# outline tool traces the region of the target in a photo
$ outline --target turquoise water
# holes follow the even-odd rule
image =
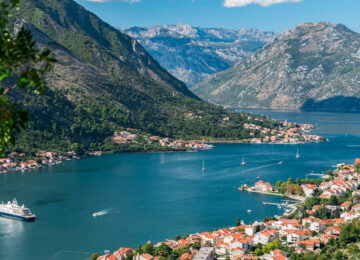
[[[296,145],[263,145],[217,144],[215,149],[206,152],[190,153],[116,154],[65,162],[64,164],[28,172],[0,175],[0,200],[8,200],[16,197],[19,202],[25,202],[38,217],[37,222],[29,223],[4,218],[0,218],[0,259],[86,259],[86,252],[102,252],[106,249],[114,250],[122,246],[135,247],[150,240],[154,242],[186,233],[211,230],[220,227],[235,225],[236,216],[248,223],[269,216],[282,213],[276,206],[268,205],[264,206],[262,202],[280,202],[284,198],[243,192],[235,189],[243,183],[252,184],[257,180],[256,176],[260,175],[262,179],[273,183],[277,180],[298,177],[303,178],[312,171],[319,172],[326,171],[330,166],[340,162],[352,163],[354,157],[360,157],[360,114],[324,113],[306,113],[270,111],[273,117],[285,120],[315,123],[318,132],[331,140],[327,143]],[[103,210],[109,212],[94,219],[91,214]],[[240,165],[243,154],[248,164],[244,166]],[[295,156],[298,147],[302,158],[296,160]],[[201,172],[202,160],[205,161],[206,172]],[[247,213],[247,209],[251,209],[252,213]],[[283,165],[277,164],[281,160]],[[260,111],[265,114],[269,111]]]

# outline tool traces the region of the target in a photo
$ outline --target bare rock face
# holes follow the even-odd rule
[[[359,102],[355,101],[360,95],[360,34],[354,32],[342,25],[338,24],[334,25],[327,22],[320,23],[308,23],[302,24],[277,36],[275,39],[253,54],[226,71],[214,75],[195,86],[192,90],[203,99],[218,104],[242,107],[260,108],[305,109],[338,110],[348,110],[349,106],[353,110],[360,110]],[[325,101],[336,97],[336,106],[332,107],[332,102]],[[348,105],[349,100],[356,103],[353,107]],[[351,99],[340,97],[352,97]]]
[[[184,82],[190,87],[213,74],[227,69],[263,46],[275,37],[275,33],[271,32],[265,32],[254,29],[246,29],[232,30],[217,28],[205,28],[195,27],[188,25],[178,24],[176,25],[170,25],[147,27],[132,27],[130,28],[121,30],[139,41],[154,58],[166,69],[173,75]]]

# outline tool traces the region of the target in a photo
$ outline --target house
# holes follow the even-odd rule
[[[274,250],[269,253],[271,254],[266,254],[262,256],[262,259],[267,260],[285,260],[289,259],[287,257],[287,253],[284,251],[277,249],[278,250]]]
[[[325,231],[325,234],[329,234],[338,235],[341,233],[341,228],[336,226],[330,226],[332,227],[328,227]]]
[[[255,235],[253,239],[253,243],[256,244],[260,244],[258,243],[265,245],[270,242],[274,241],[274,240],[279,238],[279,232],[276,230],[265,230],[265,231],[257,233]]]
[[[232,257],[242,255],[245,253],[245,250],[239,247],[234,247],[236,248],[232,248],[230,252],[230,254]]]
[[[312,231],[319,232],[325,229],[326,227],[326,225],[324,223],[320,221],[315,221],[317,222],[313,222],[310,224],[310,228],[308,228]]]
[[[302,220],[302,225],[304,226],[309,225],[309,227],[311,223],[318,221],[319,221],[321,220],[312,216],[309,217],[305,218]]]
[[[317,186],[312,184],[303,184],[305,185],[301,185],[301,186],[306,197],[311,197],[314,193],[317,188]]]
[[[340,208],[344,211],[350,208],[351,204],[351,202],[349,201],[347,201],[343,203],[340,205]]]
[[[259,180],[259,181],[255,183],[254,188],[256,191],[265,192],[269,192],[274,190],[274,188],[269,182],[265,182],[261,180]]]
[[[249,225],[245,226],[245,234],[249,236],[253,236],[255,233],[256,227],[253,225]]]
[[[355,212],[360,212],[360,204],[357,204],[355,205],[350,209]]]
[[[121,248],[116,251],[115,251],[113,255],[117,256],[116,260],[125,260],[126,257],[129,256],[133,255],[135,251],[133,249],[129,248]]]
[[[336,240],[338,237],[337,235],[329,234],[325,234],[321,237],[321,241],[325,244],[326,244],[328,243],[330,239],[332,239]]]
[[[214,252],[214,248],[210,247],[202,247],[196,254],[193,258],[193,260],[214,260],[215,257]]]
[[[303,249],[312,251],[316,249],[316,248],[320,248],[320,240],[316,239],[312,239],[314,240],[309,240],[299,241],[297,242],[297,246],[299,249]]]
[[[138,254],[135,259],[136,260],[154,260],[154,257],[151,255],[146,253],[144,254]]]
[[[299,230],[294,230],[296,231],[289,230],[290,232],[289,231],[287,237],[287,241],[288,243],[292,243],[294,244],[304,239],[304,232]]]
[[[339,216],[342,218],[344,218],[345,221],[348,222],[353,220],[359,217],[359,213],[354,214],[356,213],[352,211],[350,211],[348,212],[343,213]]]

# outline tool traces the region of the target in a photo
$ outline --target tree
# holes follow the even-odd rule
[[[155,253],[155,248],[151,242],[147,242],[142,249],[143,253],[147,253],[151,255],[154,255]]]
[[[241,221],[239,217],[237,217],[236,222],[236,226],[240,226],[241,225]]]
[[[355,167],[356,172],[358,172],[359,174],[360,170],[360,163],[358,163],[354,165]]]
[[[181,239],[182,237],[180,235],[176,235],[178,236],[175,236],[174,240],[177,241]]]
[[[339,205],[339,202],[337,197],[333,195],[332,195],[329,200],[329,204],[331,205],[335,205],[335,206]]]
[[[254,255],[257,256],[261,256],[263,253],[261,249],[260,248],[256,248],[254,252]]]
[[[166,257],[170,255],[172,253],[172,249],[167,245],[164,243],[163,243],[155,249],[155,255],[158,256],[162,256]]]
[[[99,253],[93,253],[95,254],[91,255],[90,260],[95,260],[99,257]]]
[[[277,240],[275,240],[271,242],[270,242],[264,246],[263,251],[265,253],[269,253],[273,250],[280,248],[281,244],[279,240],[275,239]]]
[[[77,143],[73,143],[71,146],[72,150],[74,151],[76,155],[83,155],[85,152],[84,146],[81,144]]]
[[[45,77],[47,72],[51,69],[55,59],[51,58],[49,50],[39,50],[35,48],[35,43],[32,38],[31,32],[23,27],[15,35],[9,31],[10,13],[14,8],[19,9],[19,0],[13,0],[3,1],[0,1],[0,155],[2,155],[9,145],[15,143],[15,138],[16,134],[23,130],[29,120],[29,114],[20,102],[12,102],[9,98],[9,94],[18,88],[30,90],[37,94],[44,93],[47,87]]]

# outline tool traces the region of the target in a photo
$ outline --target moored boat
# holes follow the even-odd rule
[[[12,202],[8,201],[6,204],[2,202],[0,205],[0,216],[4,217],[17,219],[31,221],[31,220],[35,220],[36,216],[33,214],[31,212],[24,204],[22,206],[18,205],[18,203],[16,199],[15,198]]]

